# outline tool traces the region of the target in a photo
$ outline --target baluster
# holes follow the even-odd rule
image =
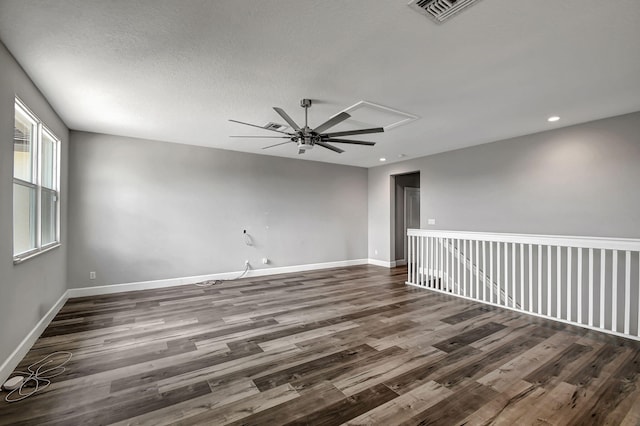
[[[593,327],[594,313],[593,297],[594,291],[594,251],[591,247],[589,250],[589,285],[588,306],[589,312],[588,325]]]
[[[490,257],[489,258],[490,267],[489,280],[489,287],[490,292],[489,298],[491,303],[493,303],[493,289],[494,285],[493,266],[493,242],[490,241],[489,244]]]
[[[457,268],[458,294],[463,294],[464,296],[464,290],[463,288],[462,293],[460,288],[461,286],[461,278],[460,280],[461,274],[461,268],[460,264],[462,259],[461,254],[461,250],[460,246],[461,240],[457,238]]]
[[[446,238],[446,247],[445,255],[447,276],[447,291],[450,292],[452,291],[452,282],[451,259],[451,239]]]
[[[505,283],[504,287],[505,291],[505,300],[504,302],[505,306],[509,306],[509,290],[508,267],[509,263],[508,258],[508,248],[509,246],[507,242],[503,242],[504,250],[504,279]]]
[[[500,306],[505,304],[500,302],[501,298],[502,291],[501,276],[501,244],[502,243],[498,242],[496,243],[497,247],[497,292],[498,290],[497,298],[497,302]]]
[[[516,307],[517,296],[516,291],[516,256],[516,244],[512,242],[512,265],[511,263],[512,271],[512,305],[515,309]]]
[[[407,281],[411,283],[412,283],[411,276],[411,265],[412,261],[411,256],[411,249],[410,251],[412,235],[411,237],[409,234],[407,241],[407,258],[408,262],[407,267]]]
[[[414,270],[414,274],[416,278],[416,284],[420,285],[420,268],[421,264],[420,259],[420,244],[421,238],[420,236],[416,236],[414,244],[414,255],[416,260]]]
[[[547,316],[552,316],[551,308],[552,304],[552,299],[551,295],[552,291],[551,285],[552,275],[552,246],[548,245],[547,248]]]
[[[422,279],[422,286],[427,287],[427,282],[429,261],[428,256],[428,244],[429,238],[426,234],[422,239],[422,247],[423,251],[422,256],[423,260]]]
[[[600,286],[600,328],[605,328],[604,317],[605,319],[605,274],[606,266],[605,249],[601,249],[601,263]]]
[[[480,299],[479,292],[479,242],[477,239],[475,242],[475,263],[474,268],[476,276],[476,299]]]
[[[572,322],[572,248],[567,246],[567,311],[566,315],[567,315],[566,319]]]
[[[447,270],[447,256],[446,245],[445,245],[447,240],[444,238],[441,240],[442,244],[442,253],[441,251],[442,257],[442,283],[441,290],[446,291],[448,284],[447,279],[448,281]]]
[[[578,247],[577,274],[577,322],[582,324],[582,306],[583,302],[582,295],[582,253],[583,249]]]
[[[424,257],[424,238],[422,235],[419,240],[419,265],[418,274],[419,284],[424,287],[424,268],[425,264]]]
[[[409,236],[408,247],[407,246],[409,261],[410,261],[408,269],[409,273],[409,281],[414,284],[415,284],[413,274],[414,261],[413,244],[414,236]]]
[[[451,253],[451,279],[452,291],[454,294],[458,294],[456,287],[456,252],[455,239],[451,239],[450,243]]]
[[[440,279],[440,290],[444,290],[445,283],[444,282],[444,259],[443,261],[442,257],[444,254],[444,239],[442,238],[438,238],[438,244],[440,244],[440,256],[437,258],[440,263],[438,267],[438,276]]]
[[[486,241],[482,240],[482,256],[483,266],[482,270],[483,278],[482,299],[484,301],[486,301],[487,276],[486,259]]]
[[[611,307],[612,305],[611,316],[611,326],[612,331],[617,331],[617,296],[618,288],[617,275],[618,255],[618,251],[613,249],[612,254],[613,258],[612,271],[612,300]]]
[[[542,246],[538,243],[538,291],[537,306],[537,310],[538,314],[542,314]]]
[[[415,262],[414,260],[413,269],[413,276],[416,284],[420,284],[420,282],[418,279],[418,239],[421,237],[416,236],[413,240],[413,255]]]
[[[625,257],[625,307],[624,334],[630,334],[630,313],[631,307],[630,303],[631,279],[631,252],[626,250]]]
[[[418,246],[418,236],[417,236],[413,239],[413,243],[411,249],[411,250],[413,254],[413,282],[416,284],[420,284],[418,281],[418,254],[417,250]]]
[[[418,283],[421,287],[425,284],[423,282],[424,278],[424,263],[425,265],[424,256],[424,242],[425,236],[420,236],[417,241],[418,263]]]
[[[525,310],[525,306],[524,297],[525,293],[524,284],[524,248],[524,244],[520,242],[520,308],[521,310]]]
[[[448,279],[447,262],[448,264],[447,248],[446,243],[447,245],[447,239],[443,237],[442,242],[442,250],[443,248],[442,254],[443,258],[442,259],[442,289],[443,291],[447,291],[448,287]]]
[[[532,255],[533,249],[531,243],[528,246],[528,284],[529,306],[529,312],[534,312],[533,305],[533,259]]]
[[[427,255],[428,267],[426,271],[427,275],[426,279],[429,287],[433,287],[431,285],[433,273],[434,267],[435,269],[434,262],[434,247],[433,242],[434,238],[430,237],[427,241],[428,254]]]
[[[462,239],[464,255],[462,258],[463,263],[464,261],[463,270],[463,293],[466,297],[468,295],[467,278],[467,255],[468,251],[467,246],[467,241],[465,238],[463,241]]]
[[[430,241],[431,261],[430,270],[430,274],[429,279],[430,283],[430,287],[435,288],[435,279],[434,277],[435,273],[436,263],[435,263],[437,259],[436,254],[436,250],[437,248],[435,242],[435,238],[431,236]]]
[[[421,284],[418,280],[418,250],[417,252],[418,244],[418,236],[414,237],[412,246],[411,250],[413,253],[413,276],[414,282],[417,284]]]
[[[424,275],[424,285],[425,287],[429,287],[429,279],[430,263],[430,259],[429,242],[430,238],[426,235],[424,240],[425,256],[425,263],[424,268],[425,266]]]
[[[561,295],[562,291],[561,284],[561,267],[562,263],[561,261],[562,249],[561,245],[556,247],[557,259],[556,272],[557,278],[557,282],[556,291],[557,295],[556,306],[556,318],[562,318],[561,301]]]

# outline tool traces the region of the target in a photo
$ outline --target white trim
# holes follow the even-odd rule
[[[34,250],[30,251],[28,255],[23,254],[15,257],[13,261],[14,265],[16,265],[33,258],[37,256],[48,252],[61,246],[60,242],[53,242],[39,250]]]
[[[410,229],[406,232],[408,236],[415,236],[445,238],[453,238],[482,241],[501,242],[556,246],[600,249],[640,251],[640,239],[620,238],[593,237],[523,234],[471,232],[467,231],[428,230],[421,229]]]
[[[407,263],[406,259],[395,260],[395,266],[403,266],[407,265]]]
[[[59,311],[69,298],[69,292],[65,291],[63,294],[27,335],[0,367],[0,384],[5,382],[20,362],[25,356]]]
[[[93,287],[73,288],[68,290],[69,298],[82,297],[117,293],[121,292],[153,289],[184,285],[189,285],[200,282],[210,280],[227,280],[235,278],[243,272],[241,271],[229,272],[186,277],[147,281],[116,284],[106,285]],[[338,261],[321,263],[249,270],[245,277],[253,277],[315,270],[350,266],[367,264],[371,262],[367,259],[356,259],[352,260]]]
[[[433,291],[447,295],[472,301],[477,303],[495,306],[496,307],[513,311],[521,314],[533,316],[566,324],[574,326],[588,329],[621,337],[633,340],[640,341],[640,336],[636,336],[610,330],[604,328],[600,328],[566,320],[533,312],[518,309],[486,301],[483,301],[469,297],[456,294],[452,292],[440,290],[416,284],[406,281],[405,284],[422,289]]]
[[[368,259],[368,263],[372,265],[374,265],[388,268],[392,268],[396,267],[396,261],[390,261],[392,262],[373,259]]]

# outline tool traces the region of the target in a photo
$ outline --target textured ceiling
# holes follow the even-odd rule
[[[276,139],[231,139],[229,135],[270,134],[226,121],[231,118],[254,123],[283,122],[271,107],[280,106],[300,123],[304,116],[299,104],[301,97],[315,100],[308,116],[311,127],[363,99],[420,116],[418,120],[385,133],[360,138],[379,142],[374,148],[340,145],[347,150],[341,155],[318,147],[299,158],[368,167],[378,165],[379,156],[398,162],[400,153],[410,158],[640,110],[640,0],[565,0],[483,0],[440,26],[406,6],[407,0],[135,0],[0,0],[0,38],[71,129],[161,140],[288,157],[299,157],[293,143],[262,151]],[[556,124],[545,121],[550,114],[563,117]]]

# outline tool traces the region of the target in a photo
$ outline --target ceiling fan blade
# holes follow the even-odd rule
[[[261,149],[266,149],[282,145],[288,143],[293,142],[289,140],[290,141],[287,141],[272,145],[264,147]]]
[[[282,109],[278,107],[273,107],[273,108],[290,126],[296,130],[300,130],[300,128],[290,116]]]
[[[258,128],[265,130],[273,131],[289,135],[293,135],[292,134],[282,131],[274,129],[267,128],[253,124],[239,121],[231,119],[229,119],[229,121],[245,125]]]
[[[343,139],[329,138],[323,138],[322,141],[325,142],[352,144],[371,146],[373,146],[377,143],[373,142],[356,140]]]
[[[345,151],[341,149],[324,142],[315,142],[315,145],[318,145],[331,150],[338,153],[342,153]]]
[[[232,136],[228,136],[231,138],[290,138],[290,136],[264,136],[246,135],[247,136],[239,135],[234,135]]]
[[[312,130],[316,133],[321,133],[330,128],[351,117],[347,112],[342,112],[331,118],[324,123]]]
[[[337,132],[323,134],[320,136],[327,137],[347,136],[354,135],[365,134],[376,133],[380,133],[384,132],[384,128],[380,127],[375,128],[363,129],[356,130]]]

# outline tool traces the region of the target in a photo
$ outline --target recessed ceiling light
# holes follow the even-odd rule
[[[558,116],[552,116],[547,119],[548,122],[555,122],[559,120],[561,118]]]
[[[386,158],[382,157],[378,160],[381,162],[385,162],[386,160]]]

